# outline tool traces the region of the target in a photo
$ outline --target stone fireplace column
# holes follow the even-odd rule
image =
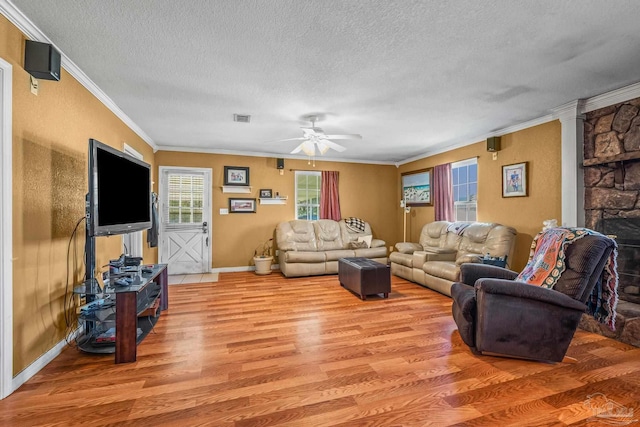
[[[582,166],[584,146],[583,148],[584,122],[585,117],[583,113],[584,107],[584,100],[577,100],[559,107],[553,110],[553,116],[561,121],[561,135],[562,143],[561,152],[562,170],[561,174],[562,206],[562,225],[570,227],[583,227],[585,223],[584,200],[584,174]]]

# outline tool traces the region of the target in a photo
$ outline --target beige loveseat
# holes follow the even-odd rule
[[[482,262],[482,258],[487,254],[491,257],[506,257],[507,262],[512,259],[516,230],[510,227],[494,223],[480,223],[436,221],[425,225],[421,232],[419,243],[396,243],[397,252],[392,252],[389,257],[391,264],[391,273],[395,275],[428,287],[451,297],[451,285],[460,278],[460,264],[468,262]]]
[[[365,257],[387,265],[387,253],[386,244],[383,240],[373,239],[370,225],[364,221],[364,230],[356,231],[346,225],[346,221],[322,220],[313,221],[301,220],[281,222],[276,228],[276,240],[280,270],[287,277],[293,277],[328,274],[338,274],[338,259],[348,257]],[[371,241],[370,246],[357,241]]]

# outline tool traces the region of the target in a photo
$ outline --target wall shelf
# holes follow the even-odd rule
[[[278,198],[260,198],[260,204],[271,205],[282,205],[286,204],[288,197],[286,196],[281,196]]]
[[[246,194],[251,193],[253,187],[249,186],[222,186],[222,192],[225,193]]]

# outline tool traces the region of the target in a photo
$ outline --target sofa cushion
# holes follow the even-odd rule
[[[330,251],[326,251],[324,252],[326,260],[327,261],[336,261],[340,259],[341,258],[348,258],[357,256],[354,250],[332,250]]]
[[[446,221],[436,221],[425,225],[422,229],[421,234],[419,240],[420,245],[421,245],[425,251],[429,248],[440,248],[444,247],[444,239],[441,237],[447,233],[447,227],[451,224]]]
[[[355,257],[374,258],[386,258],[387,254],[386,247],[382,246],[384,247],[355,249]]]
[[[395,247],[396,247],[397,251],[404,254],[411,254],[416,251],[421,251],[422,249],[422,245],[416,243],[406,242],[399,242],[401,243],[396,243]]]
[[[462,254],[470,253],[475,254],[484,254],[488,253],[492,256],[496,256],[511,255],[510,251],[512,248],[515,238],[516,232],[513,228],[493,223],[473,223],[466,228],[463,232],[463,237],[459,247],[459,252]]]
[[[282,251],[317,251],[317,245],[316,236],[312,222],[303,220],[294,220],[279,223],[276,228],[276,239],[278,249]]]
[[[326,257],[325,252],[296,251],[288,251],[284,253],[285,257],[285,262],[296,263],[309,263],[326,262]]]
[[[393,263],[401,265],[408,267],[412,267],[412,261],[413,257],[412,254],[407,254],[399,252],[392,252],[389,256],[389,260]]]
[[[459,265],[465,263],[481,263],[482,261],[482,255],[478,254],[462,254],[456,258],[456,264]]]
[[[317,246],[319,251],[337,250],[344,249],[343,241],[339,224],[336,221],[323,219],[324,220],[318,220],[313,222],[313,226],[316,234]]]
[[[352,242],[354,241],[350,242],[349,243],[349,249],[355,249],[364,248],[368,248],[368,246],[366,242],[364,241],[360,241]]]
[[[454,262],[442,261],[430,261],[425,263],[424,263],[422,268],[424,272],[433,276],[438,277],[452,281],[458,281],[460,276],[460,269],[458,265]]]

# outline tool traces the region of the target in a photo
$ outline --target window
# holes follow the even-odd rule
[[[168,174],[168,216],[167,216],[169,224],[186,224],[201,223],[203,219],[204,179],[202,175],[177,174]]]
[[[456,221],[476,221],[477,201],[477,158],[452,163],[453,201],[454,199],[454,217]]]
[[[295,189],[296,211],[296,218],[300,220],[315,220],[319,219],[320,201],[321,177],[321,172],[299,171],[295,171]]]

